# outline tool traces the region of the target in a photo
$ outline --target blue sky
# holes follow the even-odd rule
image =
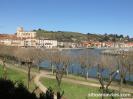
[[[108,33],[115,33],[133,36],[133,0],[0,0],[0,33],[15,33],[17,27],[22,26],[27,30],[37,29],[40,28],[48,30],[59,31],[57,30],[66,31],[72,31],[86,33],[97,33],[101,34]]]

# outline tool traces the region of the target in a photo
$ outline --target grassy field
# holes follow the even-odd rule
[[[26,73],[15,70],[11,69],[8,68],[7,71],[7,78],[15,82],[15,81],[19,81],[23,82],[26,87],[27,85],[27,74]],[[35,87],[35,85],[32,80],[30,86],[30,91],[32,91]],[[0,77],[4,76],[3,75],[3,69],[1,65],[0,66]]]
[[[94,93],[99,94],[101,94],[101,90],[100,92],[99,88],[92,87],[83,85],[76,84],[69,82],[62,81],[62,83],[61,87],[64,91],[65,92],[64,97],[63,99],[103,99],[100,97],[88,97],[88,94]],[[55,79],[43,78],[42,77],[41,81],[47,88],[50,87],[54,90],[55,94],[57,91],[57,83]],[[114,91],[113,90],[114,94],[119,94],[119,93],[118,91]],[[112,99],[111,97],[104,97],[104,99]],[[120,98],[118,97],[113,97],[113,99],[118,99]],[[124,92],[123,94],[125,94]],[[127,94],[129,94],[128,92]]]
[[[98,88],[90,87],[77,84],[70,83],[66,82],[63,81],[61,87],[64,91],[65,93],[64,94],[64,98],[62,99],[102,99],[99,97],[91,97],[85,98],[87,97],[89,93],[100,93]],[[53,79],[43,78],[42,77],[41,82],[47,87],[52,87],[54,90],[54,92],[57,92],[57,87],[56,80]],[[112,99],[110,98],[104,98],[107,99]]]
[[[63,81],[62,82],[61,88],[65,91],[63,92],[65,92],[63,98],[64,99],[102,99],[102,97],[88,97],[88,94],[95,93],[93,94],[97,93],[95,94],[101,94],[100,90],[99,89],[99,88],[92,87],[83,85],[76,84]],[[57,91],[57,84],[55,79],[43,78],[42,77],[41,81],[47,88],[50,87],[54,90],[55,94]],[[112,99],[111,97],[104,97],[104,99]],[[119,99],[119,97],[114,97],[113,99]],[[115,91],[113,92],[118,94],[118,91]]]
[[[100,93],[98,88],[86,86],[77,84],[70,83],[68,82],[62,81],[62,83],[61,87],[64,91],[65,92],[64,94],[64,98],[62,99],[99,99],[102,97],[90,97],[86,98],[89,93]],[[15,81],[22,81],[25,85],[26,87],[27,83],[27,74],[23,72],[18,71],[13,69],[9,69],[8,67],[7,71],[7,75],[8,79]],[[42,77],[41,82],[47,87],[52,87],[54,90],[54,92],[57,92],[57,85],[56,80],[53,79],[43,78]],[[35,83],[34,85],[33,80],[30,85],[30,91],[32,91],[35,87]],[[1,65],[0,66],[0,77],[4,76],[3,75],[3,69]],[[110,98],[104,98],[107,99],[112,99]],[[114,99],[116,99],[115,97]],[[72,77],[73,79],[73,76]]]

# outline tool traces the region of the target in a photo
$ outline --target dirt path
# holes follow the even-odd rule
[[[39,87],[39,89],[45,93],[46,93],[47,89],[40,81],[40,77],[42,77],[42,74],[40,73],[36,75],[34,79],[34,83]],[[54,99],[57,99],[57,97],[58,96],[54,95]]]

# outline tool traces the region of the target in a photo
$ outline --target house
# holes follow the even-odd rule
[[[125,47],[132,48],[133,48],[133,42],[128,42],[130,43],[126,43],[125,46]]]

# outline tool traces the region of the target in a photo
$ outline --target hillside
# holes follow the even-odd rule
[[[102,41],[100,42],[107,41],[114,41],[112,42],[119,41],[132,41],[131,37],[130,39],[129,36],[125,36],[125,37],[122,35],[113,34],[109,34],[105,33],[104,35],[99,34],[87,33],[89,34],[84,34],[76,32],[60,31],[49,31],[41,29],[37,29],[39,30],[32,30],[37,32],[37,38],[44,39],[55,39],[59,41],[68,42],[74,42],[89,41]]]
[[[40,29],[37,30],[33,30],[37,32],[37,38],[42,38],[51,39],[55,39],[59,41],[70,42],[77,42],[87,40],[87,38],[86,34],[78,33],[79,32],[74,32],[60,31],[48,31]]]

